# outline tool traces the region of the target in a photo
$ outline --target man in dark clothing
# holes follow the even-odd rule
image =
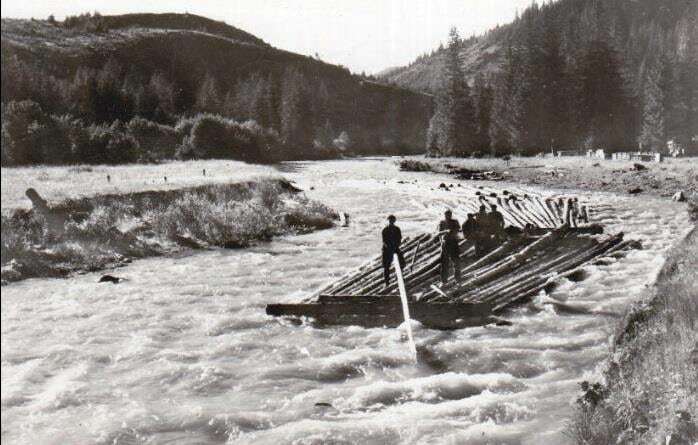
[[[403,255],[400,249],[400,245],[402,240],[400,228],[395,225],[396,218],[393,214],[388,217],[389,224],[382,231],[383,248],[382,249],[382,261],[384,272],[384,280],[386,288],[389,284],[390,278],[390,267],[393,261],[393,256],[397,253],[400,266],[404,271],[405,261]]]
[[[467,216],[467,220],[463,223],[462,227],[462,231],[465,238],[473,243],[475,250],[476,256],[478,257],[482,256],[483,252],[483,241],[480,227],[474,213],[469,213]]]
[[[499,242],[505,238],[505,234],[504,229],[505,224],[503,216],[497,209],[497,205],[491,205],[491,211],[489,215],[490,221],[492,226],[491,229],[493,233],[493,237],[494,241]]]
[[[438,228],[438,232],[441,239],[441,277],[442,283],[446,283],[448,279],[450,264],[453,263],[455,281],[460,282],[460,254],[458,234],[460,230],[460,225],[458,221],[452,218],[452,212],[448,209],[444,214],[444,220],[440,221]]]
[[[477,233],[478,243],[476,255],[479,257],[485,255],[488,251],[489,241],[491,234],[491,224],[489,215],[487,212],[486,207],[484,204],[479,207],[479,211],[476,215]]]
[[[503,218],[494,205],[490,207],[494,210],[488,213],[485,205],[481,205],[476,218],[480,235],[480,248],[476,255],[481,256],[485,255],[493,250],[497,244],[497,239],[499,238],[500,222],[503,227]]]
[[[484,204],[479,207],[479,211],[476,215],[476,220],[480,226],[481,231],[489,227],[488,214],[486,208]]]

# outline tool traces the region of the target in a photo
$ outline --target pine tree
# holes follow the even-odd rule
[[[301,157],[309,153],[313,143],[314,131],[314,122],[312,112],[312,106],[307,88],[307,80],[300,70],[290,66],[285,72],[282,86],[280,120],[281,126],[281,138],[288,155],[295,157]]]
[[[692,138],[698,135],[698,56],[694,59],[688,58],[676,62],[673,76],[669,86],[668,103],[668,108],[666,121],[667,137],[674,140],[684,148],[689,147],[692,143]]]
[[[202,112],[219,113],[221,109],[220,93],[215,78],[209,73],[207,73],[200,87],[197,92],[195,106],[198,111]]]
[[[474,80],[473,95],[476,108],[476,135],[477,133],[475,148],[481,151],[490,151],[490,131],[494,93],[492,88],[487,82],[482,74],[478,74]]]
[[[617,150],[632,145],[633,134],[631,125],[627,118],[630,114],[627,94],[624,80],[621,75],[619,58],[615,51],[605,41],[597,40],[590,43],[580,60],[576,72],[578,113],[576,117],[581,144],[585,148],[605,148],[611,150]]]
[[[490,146],[493,154],[504,153],[510,153],[519,149],[521,140],[522,98],[519,79],[520,73],[519,69],[523,60],[519,49],[509,44],[507,50],[503,72],[495,77],[494,86],[494,93],[490,126]]]
[[[459,54],[461,43],[457,30],[452,28],[449,35],[449,45],[447,49],[445,69],[445,85],[437,96],[435,114],[431,120],[429,133],[431,140],[428,145],[432,146],[432,151],[437,148],[438,154],[448,156],[463,156],[473,151],[476,141],[475,114],[469,87],[465,78],[461,65]]]
[[[570,129],[571,119],[570,104],[573,99],[567,64],[561,50],[561,45],[558,32],[549,24],[544,33],[542,46],[543,54],[543,64],[541,73],[543,96],[542,104],[543,116],[541,138],[541,143],[545,149],[549,146],[558,147],[563,147],[574,144],[573,135]]]
[[[661,58],[655,57],[650,61],[643,84],[643,111],[641,132],[638,141],[643,150],[663,152],[666,142],[666,125],[665,116],[667,112],[666,105],[666,88],[664,76],[666,75],[663,66]]]
[[[165,75],[159,72],[152,75],[148,83],[147,89],[157,98],[157,106],[155,114],[155,119],[161,121],[165,120],[169,116],[176,114],[175,97],[175,87],[173,83],[169,81]]]

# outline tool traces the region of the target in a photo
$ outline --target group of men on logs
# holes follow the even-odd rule
[[[506,237],[504,218],[495,205],[491,205],[491,211],[488,212],[485,205],[481,205],[477,213],[469,213],[465,222],[461,226],[458,220],[453,218],[452,210],[445,210],[444,219],[439,222],[437,232],[440,239],[441,249],[441,279],[442,285],[448,281],[449,273],[452,265],[455,282],[460,282],[460,232],[467,239],[473,242],[476,256],[481,257],[495,249]],[[384,271],[384,280],[386,287],[389,285],[390,269],[394,256],[397,255],[400,266],[404,270],[405,260],[400,248],[402,237],[399,227],[395,225],[396,217],[391,214],[388,218],[388,224],[382,231],[383,246],[382,251],[382,263]]]

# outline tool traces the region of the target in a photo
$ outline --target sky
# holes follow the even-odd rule
[[[46,18],[51,13],[60,21],[67,15],[96,11],[106,15],[136,12],[187,12],[222,21],[251,33],[276,47],[305,55],[318,56],[326,62],[344,65],[354,72],[376,73],[386,68],[408,64],[418,56],[435,48],[442,42],[446,42],[449,28],[456,25],[462,37],[479,34],[497,25],[510,22],[518,11],[523,11],[533,0],[296,0],[202,0],[198,1],[168,0],[149,1],[138,0],[44,0],[2,0],[1,5],[2,18]]]

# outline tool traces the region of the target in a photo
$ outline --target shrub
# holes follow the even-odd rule
[[[135,162],[138,158],[138,144],[134,138],[113,128],[101,125],[92,125],[81,130],[74,140],[73,149],[73,157],[81,163],[96,164],[114,164]]]
[[[3,111],[2,135],[3,139],[3,163],[8,165],[51,164],[63,164],[72,161],[71,149],[75,127],[81,125],[67,116],[54,116],[46,114],[36,102],[27,100],[19,102],[11,101]]]
[[[400,161],[399,166],[401,171],[426,172],[430,172],[435,170],[430,163],[409,159],[404,159]]]
[[[135,117],[126,124],[126,130],[137,142],[141,152],[141,158],[154,159],[172,158],[175,154],[176,147],[180,144],[182,139],[173,127],[156,123],[147,119],[139,117]]]
[[[43,145],[46,141],[45,134],[45,127],[48,121],[48,117],[43,111],[39,104],[30,100],[11,101],[4,110],[2,123],[3,141],[7,160],[14,165],[37,164],[44,162],[43,155],[44,149]]]
[[[330,227],[337,214],[331,209],[290,190],[278,179],[257,179],[252,182],[204,186],[191,189],[143,192],[117,196],[101,196],[65,201],[52,208],[48,217],[33,211],[17,210],[12,215],[2,215],[2,280],[16,280],[37,276],[63,276],[75,270],[96,270],[121,261],[125,257],[140,257],[168,252],[175,245],[187,247],[197,246],[244,247],[257,240],[266,240],[276,235],[301,232]]]
[[[279,143],[278,135],[274,131],[265,129],[254,121],[248,121],[242,124],[218,115],[206,114],[200,114],[194,117],[182,119],[175,128],[176,132],[184,135],[182,147],[178,151],[178,157],[185,158],[224,159],[233,159],[251,162],[269,162],[274,156],[274,151]]]

